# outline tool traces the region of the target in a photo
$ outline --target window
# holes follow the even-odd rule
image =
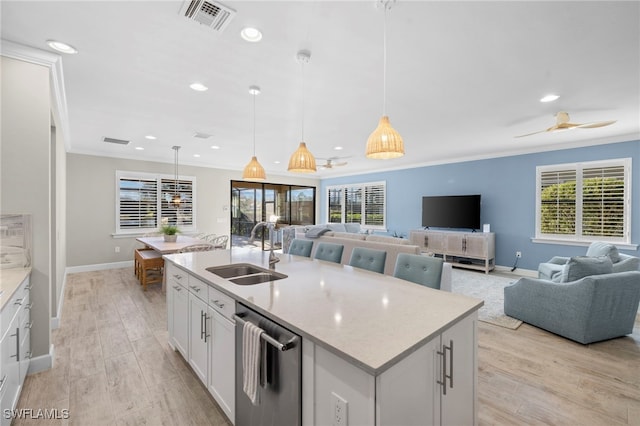
[[[132,233],[149,232],[157,230],[163,221],[173,224],[177,224],[181,231],[195,229],[194,209],[195,177],[180,177],[177,182],[173,176],[136,172],[116,171],[116,233]],[[177,209],[171,202],[177,192],[180,196],[181,203]]]
[[[594,240],[609,241],[615,243],[630,243],[630,205],[631,158],[537,167],[536,238],[590,242]]]
[[[327,222],[332,223],[358,223],[365,228],[376,229],[386,229],[386,222],[385,218],[386,206],[386,182],[368,183],[333,186],[327,187],[327,207],[328,217]]]

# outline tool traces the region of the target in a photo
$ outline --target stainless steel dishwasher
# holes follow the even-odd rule
[[[262,425],[301,425],[301,338],[285,328],[241,304],[236,302],[236,313],[234,317],[236,321],[236,397],[235,426]],[[260,400],[259,405],[253,405],[250,399],[243,391],[243,325],[247,320],[265,331],[261,336],[260,378],[258,390]]]

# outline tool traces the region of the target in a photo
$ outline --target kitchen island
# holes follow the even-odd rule
[[[215,292],[217,305],[224,299],[239,302],[302,337],[302,424],[335,424],[336,408],[349,407],[342,424],[415,424],[476,423],[476,331],[477,311],[484,303],[480,300],[432,289],[391,277],[347,266],[319,261],[297,256],[281,255],[276,271],[288,276],[284,279],[252,285],[237,285],[208,271],[213,266],[241,263],[267,266],[268,253],[257,250],[235,250],[166,255],[168,281],[174,276],[190,279],[188,287],[195,293]],[[170,343],[182,352],[186,359],[200,365],[189,351],[190,341],[176,342],[172,325],[182,321],[173,310],[172,283],[167,282]],[[233,402],[227,401],[227,414],[233,422]],[[203,373],[199,376],[203,381],[216,380]],[[453,378],[452,361],[455,366],[455,383]],[[451,402],[451,409],[447,403],[446,396]]]

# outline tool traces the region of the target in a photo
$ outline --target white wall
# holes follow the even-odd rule
[[[33,242],[32,249],[31,297],[33,301],[31,339],[33,355],[37,357],[49,354],[50,336],[51,259],[50,254],[51,219],[50,202],[51,188],[50,184],[51,126],[50,120],[51,114],[49,68],[1,56],[1,106],[1,212],[31,214]]]
[[[67,266],[72,267],[94,265],[127,261],[132,261],[134,248],[141,246],[133,237],[114,237],[116,222],[116,170],[146,172],[173,175],[175,171],[173,163],[162,163],[75,154],[67,154],[67,161],[67,256]],[[179,175],[196,176],[196,218],[198,231],[219,234],[230,234],[229,210],[223,210],[223,206],[230,207],[230,180],[241,180],[241,171],[226,170],[179,165]],[[268,182],[277,183],[319,186],[319,180],[292,176],[268,176]],[[120,253],[115,252],[116,247],[120,247]],[[316,206],[316,218],[318,214],[318,206]]]

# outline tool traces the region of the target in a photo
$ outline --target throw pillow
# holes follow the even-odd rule
[[[359,223],[346,223],[344,224],[346,231],[346,232],[355,233],[359,233],[361,229],[361,227]]]
[[[612,244],[603,242],[595,241],[597,242],[592,242],[587,251],[585,256],[592,257],[608,256],[614,264],[620,261],[619,253],[616,246]]]
[[[594,257],[580,256],[578,257],[572,257],[563,268],[562,277],[560,281],[564,283],[575,281],[587,276],[605,274],[613,272],[613,264],[608,256]]]
[[[306,232],[305,235],[306,238],[317,238],[330,231],[330,229],[326,227],[322,226],[316,226],[318,227],[313,227]]]

